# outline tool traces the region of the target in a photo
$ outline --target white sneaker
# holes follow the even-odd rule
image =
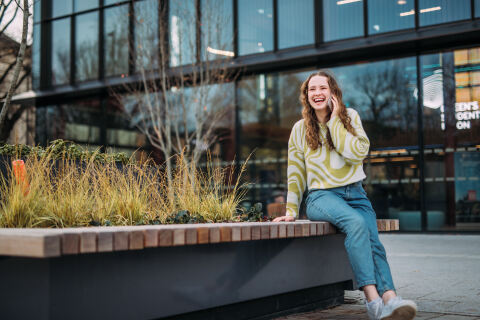
[[[417,311],[417,307],[414,301],[408,300],[403,300],[401,297],[397,296],[388,301],[384,307],[381,314],[380,319],[389,320],[409,320],[414,319]]]
[[[383,305],[383,301],[379,296],[378,298],[369,302],[366,302],[367,312],[368,315],[370,320],[376,320],[380,319],[380,315],[382,314]]]

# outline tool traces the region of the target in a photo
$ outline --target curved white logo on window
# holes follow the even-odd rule
[[[445,124],[443,92],[443,79],[442,70],[435,70],[433,74],[423,79],[423,102],[424,106],[432,109],[436,109],[440,108],[441,126],[442,130],[445,130]],[[475,120],[480,119],[480,110],[478,101],[474,101],[470,102],[459,102],[455,103],[455,109],[456,127],[458,130],[469,129],[471,128],[471,124],[470,120]],[[414,91],[414,97],[418,99],[418,93],[416,88]]]
[[[436,70],[433,74],[423,79],[423,94],[424,106],[429,108],[436,109],[440,108],[444,104],[443,95],[443,79],[442,70]]]

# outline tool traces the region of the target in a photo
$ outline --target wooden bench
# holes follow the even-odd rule
[[[353,275],[344,246],[345,236],[337,231],[330,223],[301,220],[293,222],[265,222],[113,227],[68,228],[64,229],[0,229],[0,302],[0,318],[31,319],[154,319],[174,316],[183,319],[249,319],[329,307],[343,303],[344,290],[353,289]],[[380,228],[391,229],[399,224],[395,221],[383,220],[379,224]]]
[[[306,220],[297,220],[293,222],[261,222],[167,225],[120,227],[99,227],[52,229],[0,229],[0,255],[41,258],[56,257],[75,254],[108,252],[128,250],[141,250],[147,248],[192,245],[212,243],[219,243],[284,238],[309,237],[328,235],[337,233],[336,227],[327,222],[317,222]],[[390,231],[399,230],[398,219],[377,219],[377,226],[379,231]]]

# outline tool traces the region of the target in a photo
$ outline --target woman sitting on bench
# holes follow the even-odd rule
[[[396,294],[385,250],[379,239],[376,221],[376,215],[364,190],[361,181],[366,178],[363,168],[363,159],[367,156],[369,148],[369,140],[363,128],[359,115],[354,109],[346,108],[342,101],[342,92],[333,76],[328,71],[320,71],[309,76],[301,87],[300,99],[303,105],[303,119],[297,122],[292,129],[289,141],[288,160],[288,188],[286,216],[278,217],[273,221],[294,221],[297,216],[303,193],[307,185],[309,191],[306,201],[306,214],[310,220],[330,222],[346,234],[345,246],[355,277],[358,287],[362,289],[367,299],[367,311],[370,319],[414,319],[416,312],[416,304],[412,301],[403,299]]]

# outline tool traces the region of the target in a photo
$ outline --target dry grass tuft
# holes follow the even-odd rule
[[[149,161],[142,163],[129,162],[129,164],[121,165],[114,161],[99,163],[97,153],[93,153],[87,161],[70,160],[67,155],[56,161],[48,152],[43,155],[32,154],[26,157],[25,162],[26,174],[24,182],[17,182],[9,163],[6,177],[2,177],[0,183],[0,227],[54,227],[58,228],[97,225],[129,225],[166,223],[172,215],[181,210],[188,210],[189,214],[201,216],[207,222],[232,221],[239,203],[245,197],[246,189],[240,182],[240,178],[245,169],[245,164],[235,179],[233,167],[215,168],[209,165],[205,172],[187,163],[181,154],[176,159],[176,166],[170,187],[165,174],[161,167]]]

